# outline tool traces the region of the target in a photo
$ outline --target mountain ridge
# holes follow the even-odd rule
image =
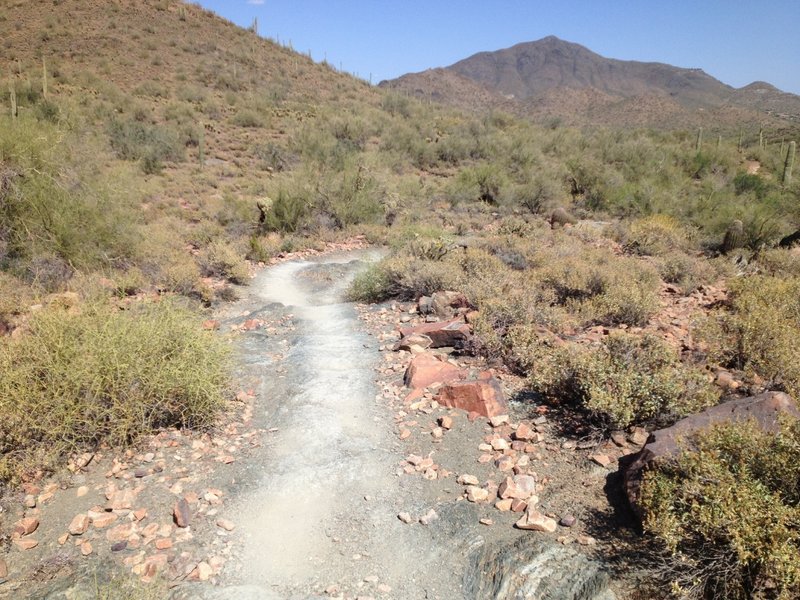
[[[500,50],[479,52],[445,67],[405,75],[378,85],[477,111],[502,110],[533,118],[558,118],[575,125],[599,121],[614,126],[630,124],[618,107],[625,104],[641,114],[635,125],[664,127],[702,126],[709,123],[708,114],[714,113],[720,127],[734,127],[738,122],[759,123],[778,130],[800,125],[800,96],[784,92],[766,82],[756,81],[739,89],[724,83],[699,68],[676,67],[666,63],[606,58],[579,44],[548,36],[539,40],[519,43]],[[673,105],[673,119],[667,124],[656,105],[665,104]],[[433,72],[450,78],[444,89],[432,80]],[[599,104],[586,102],[586,96],[594,94],[601,98]],[[539,110],[544,104],[549,108],[545,111]],[[454,76],[461,78],[456,86]]]

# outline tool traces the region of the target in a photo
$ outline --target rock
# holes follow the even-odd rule
[[[611,465],[613,461],[608,455],[602,454],[594,454],[589,456],[589,459],[602,467],[607,468]]]
[[[443,416],[438,419],[439,426],[443,429],[447,430],[451,429],[453,425],[453,421],[452,417],[448,416]]]
[[[29,494],[25,496],[23,503],[26,508],[30,508],[31,509],[36,507],[37,501],[36,496],[32,495],[33,494]]]
[[[113,543],[110,548],[112,552],[120,552],[126,550],[128,546],[128,542],[127,540],[124,540]]]
[[[403,384],[412,389],[424,388],[435,383],[448,383],[466,378],[466,373],[457,367],[445,361],[440,360],[431,353],[422,353],[415,356],[411,361],[406,371]]]
[[[118,525],[110,529],[106,533],[106,539],[110,542],[114,543],[126,540],[134,531],[134,526],[131,522]]]
[[[398,514],[398,519],[400,520],[404,523],[409,524],[413,522],[413,520],[410,514],[406,512],[402,512]]]
[[[203,561],[203,562],[198,563],[194,570],[190,573],[189,578],[202,581],[206,581],[213,575],[213,570],[209,564]]]
[[[486,417],[507,413],[506,401],[501,387],[498,381],[492,377],[483,379],[454,383],[450,383],[442,387],[436,399],[442,405],[453,408],[458,408],[470,412],[475,412]]]
[[[111,513],[102,513],[95,516],[89,515],[93,526],[98,529],[104,528],[110,525],[118,519],[118,515]]]
[[[495,503],[495,507],[502,512],[507,512],[511,510],[514,501],[510,498],[506,498],[508,499],[503,499],[499,500]]]
[[[22,538],[14,540],[14,544],[21,550],[29,550],[36,547],[40,543],[36,540],[31,538]]]
[[[505,414],[501,414],[503,415],[498,415],[490,417],[489,420],[490,425],[494,428],[500,427],[509,423],[509,415]]]
[[[562,517],[559,522],[561,526],[569,528],[574,526],[577,520],[573,515],[567,514]]]
[[[414,327],[400,329],[401,339],[401,345],[405,338],[416,335],[423,335],[428,337],[431,341],[431,348],[449,347],[462,348],[468,343],[471,338],[471,328],[466,322],[461,319],[455,319],[447,321],[428,323]]]
[[[511,505],[511,511],[517,513],[523,512],[527,509],[528,505],[527,501],[517,499],[513,499]]]
[[[514,434],[514,439],[523,441],[538,440],[538,434],[527,424],[523,422],[519,424]]]
[[[205,320],[202,324],[203,329],[208,330],[216,330],[220,329],[221,323],[217,320]]]
[[[644,445],[647,441],[649,436],[647,432],[644,428],[640,427],[635,427],[629,435],[628,440],[633,444],[639,446]]]
[[[472,475],[468,474],[461,474],[457,479],[457,483],[464,485],[478,486],[480,482],[478,478]]]
[[[479,523],[484,525],[489,526],[493,525],[493,520],[489,518],[481,518],[479,521]]]
[[[231,521],[223,518],[219,518],[216,522],[217,526],[227,531],[233,531],[236,525]]]
[[[154,544],[157,550],[164,550],[172,548],[173,542],[171,538],[161,538],[156,540]]]
[[[76,497],[82,497],[89,493],[89,488],[86,486],[81,486],[77,488],[76,493]]]
[[[576,541],[581,545],[587,546],[596,544],[596,539],[590,536],[586,535],[578,535]]]
[[[613,431],[610,435],[612,442],[616,445],[620,447],[626,447],[627,445],[625,436],[624,432],[620,431]]]
[[[410,351],[414,348],[419,348],[423,350],[430,348],[433,344],[432,340],[429,336],[422,334],[413,334],[403,338],[402,338],[397,347],[398,349],[403,350]]]
[[[491,447],[493,450],[500,451],[509,449],[508,441],[504,438],[494,438],[491,442]]]
[[[432,298],[428,296],[421,296],[418,301],[417,307],[420,314],[424,315],[433,314],[433,309]]]
[[[109,500],[107,508],[111,510],[131,510],[136,499],[136,495],[132,489],[123,489],[115,492]]]
[[[184,528],[189,526],[191,522],[191,511],[188,503],[185,498],[180,498],[175,504],[173,508],[173,520],[178,527]]]
[[[82,543],[80,547],[82,556],[86,556],[92,554],[93,550],[92,544],[90,542],[86,541]]]
[[[24,518],[16,522],[12,533],[18,536],[22,536],[29,535],[37,530],[39,526],[39,520],[34,517],[27,517],[29,518]]]
[[[86,532],[90,524],[90,520],[87,514],[77,514],[72,520],[69,525],[68,530],[69,534],[76,536],[81,535]]]
[[[433,313],[442,318],[452,318],[458,308],[472,308],[467,299],[462,293],[454,291],[441,291],[433,294],[430,301],[430,307]]]
[[[434,509],[430,509],[426,514],[419,518],[419,522],[423,525],[427,526],[439,518],[438,515]]]
[[[652,432],[648,442],[640,452],[627,458],[621,466],[625,491],[634,513],[641,518],[643,514],[638,501],[643,472],[655,462],[674,458],[689,444],[692,436],[696,433],[716,424],[738,422],[753,418],[764,431],[773,432],[779,429],[778,419],[783,413],[800,419],[800,411],[792,398],[783,392],[768,392],[759,395],[726,402],[710,408],[700,413],[684,418],[668,428]]]
[[[536,482],[533,476],[527,475],[517,475],[513,477],[506,477],[500,484],[498,488],[498,495],[504,499],[508,498],[526,500],[535,494],[536,490]]]
[[[466,488],[467,498],[471,502],[479,502],[486,501],[489,497],[489,493],[486,489],[476,486],[469,486]]]
[[[514,459],[510,456],[504,455],[495,460],[495,466],[502,472],[507,472],[512,471],[515,465]]]
[[[528,507],[528,509],[522,517],[514,524],[520,529],[546,532],[551,533],[555,532],[557,528],[557,523],[552,519],[541,513],[533,507]]]

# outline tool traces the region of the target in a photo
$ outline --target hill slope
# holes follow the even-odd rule
[[[737,123],[766,121],[778,128],[800,120],[800,97],[782,92],[771,86],[750,85],[738,91],[698,69],[681,68],[661,63],[616,60],[603,57],[582,46],[550,36],[537,41],[518,44],[512,47],[492,52],[481,52],[433,73],[459,77],[481,87],[471,92],[465,83],[459,86],[458,93],[447,94],[431,85],[431,71],[407,75],[380,85],[401,89],[420,96],[428,95],[447,103],[464,107],[471,102],[474,109],[483,110],[488,106],[534,117],[559,117],[571,123],[598,122],[611,125],[695,126],[714,119],[724,126],[733,126]]]

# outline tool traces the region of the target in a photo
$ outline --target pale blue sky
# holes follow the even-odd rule
[[[697,67],[728,84],[739,88],[755,80],[765,80],[786,91],[800,94],[800,0],[745,1],[741,0],[545,0],[471,0],[455,1],[423,0],[200,0],[200,4],[245,27],[258,17],[260,34],[288,43],[301,53],[310,51],[315,60],[327,59],[330,64],[376,82],[432,67],[445,66],[482,50],[494,50],[552,35],[583,45],[600,54],[612,58],[663,62],[684,67]]]

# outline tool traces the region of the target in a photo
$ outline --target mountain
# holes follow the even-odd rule
[[[745,122],[768,124],[778,129],[800,123],[800,96],[785,93],[766,83],[756,82],[738,90],[723,83],[699,69],[677,67],[662,63],[617,60],[603,57],[580,45],[550,36],[537,41],[524,43],[493,52],[481,52],[447,67],[406,75],[394,80],[381,82],[382,86],[460,107],[479,111],[502,110],[543,120],[558,118],[573,124],[594,123],[641,126],[679,127],[709,124],[720,126],[741,126]]]

